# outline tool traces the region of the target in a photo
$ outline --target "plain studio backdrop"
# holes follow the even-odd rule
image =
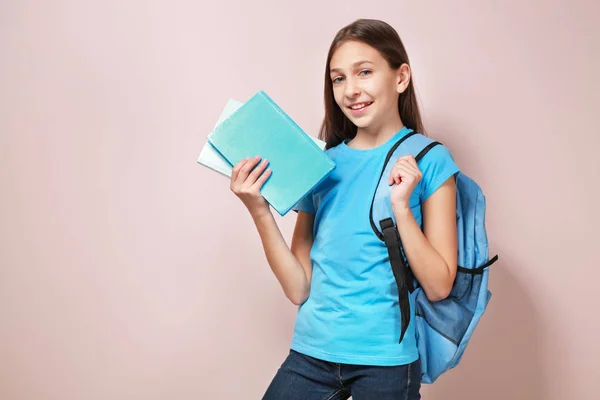
[[[323,113],[322,86],[327,48],[338,29],[360,17],[385,19],[399,31],[410,56],[429,134],[449,146],[462,170],[480,182],[488,199],[487,221],[492,252],[502,256],[491,272],[492,300],[459,367],[423,389],[424,399],[464,399],[591,400],[599,397],[600,358],[598,305],[599,267],[599,137],[600,3],[596,1],[283,1],[63,1],[3,0],[0,6],[0,396],[4,400],[50,400],[259,399],[288,352],[296,309],[286,298],[266,262],[257,233],[243,204],[229,191],[229,181],[195,161],[228,98],[243,101],[262,88],[310,134],[316,136]],[[294,213],[278,220],[286,240],[291,239]]]

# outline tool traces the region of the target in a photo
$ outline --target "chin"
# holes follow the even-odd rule
[[[359,117],[355,116],[348,112],[348,113],[344,112],[345,116],[358,128],[363,129],[365,129],[372,125],[373,125],[374,120],[376,119],[374,114],[372,112],[376,110],[369,110],[368,114]]]
[[[354,118],[347,116],[350,121],[358,128],[364,129],[369,127],[370,126],[372,122],[372,118],[368,117],[358,118]]]

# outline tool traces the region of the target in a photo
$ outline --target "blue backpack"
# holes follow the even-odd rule
[[[460,172],[456,175],[457,197],[458,264],[457,274],[450,294],[446,299],[435,302],[429,301],[418,282],[414,279],[404,253],[389,198],[392,187],[387,182],[391,169],[398,158],[408,154],[413,155],[418,163],[432,147],[442,144],[413,131],[406,135],[395,144],[386,156],[378,186],[373,197],[370,213],[370,222],[375,233],[386,245],[398,290],[401,315],[401,342],[411,319],[409,295],[415,306],[417,344],[422,367],[422,383],[432,383],[444,372],[456,366],[460,361],[473,332],[487,306],[491,296],[488,286],[488,267],[498,259],[497,255],[490,259],[488,255],[488,243],[485,225],[485,198],[480,187],[466,175]]]

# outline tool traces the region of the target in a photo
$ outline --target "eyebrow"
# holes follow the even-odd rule
[[[365,63],[374,64],[370,61],[366,60],[360,60],[362,61],[358,61],[352,64],[352,67],[355,68],[360,65]],[[340,72],[341,69],[339,68],[334,68],[330,70],[330,73],[336,72]]]

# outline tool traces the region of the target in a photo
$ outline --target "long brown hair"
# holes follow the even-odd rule
[[[330,62],[335,51],[346,41],[360,41],[376,49],[388,63],[391,69],[397,69],[403,64],[409,64],[409,59],[401,39],[395,29],[383,21],[371,19],[359,19],[339,30],[332,42],[327,57],[325,76],[324,95],[325,114],[318,137],[326,142],[326,148],[334,147],[346,139],[352,139],[356,136],[357,128],[344,114],[335,101],[333,93],[332,82],[330,74]],[[411,71],[411,77],[407,89],[399,95],[398,106],[400,117],[404,125],[420,133],[425,133],[416,96]]]

